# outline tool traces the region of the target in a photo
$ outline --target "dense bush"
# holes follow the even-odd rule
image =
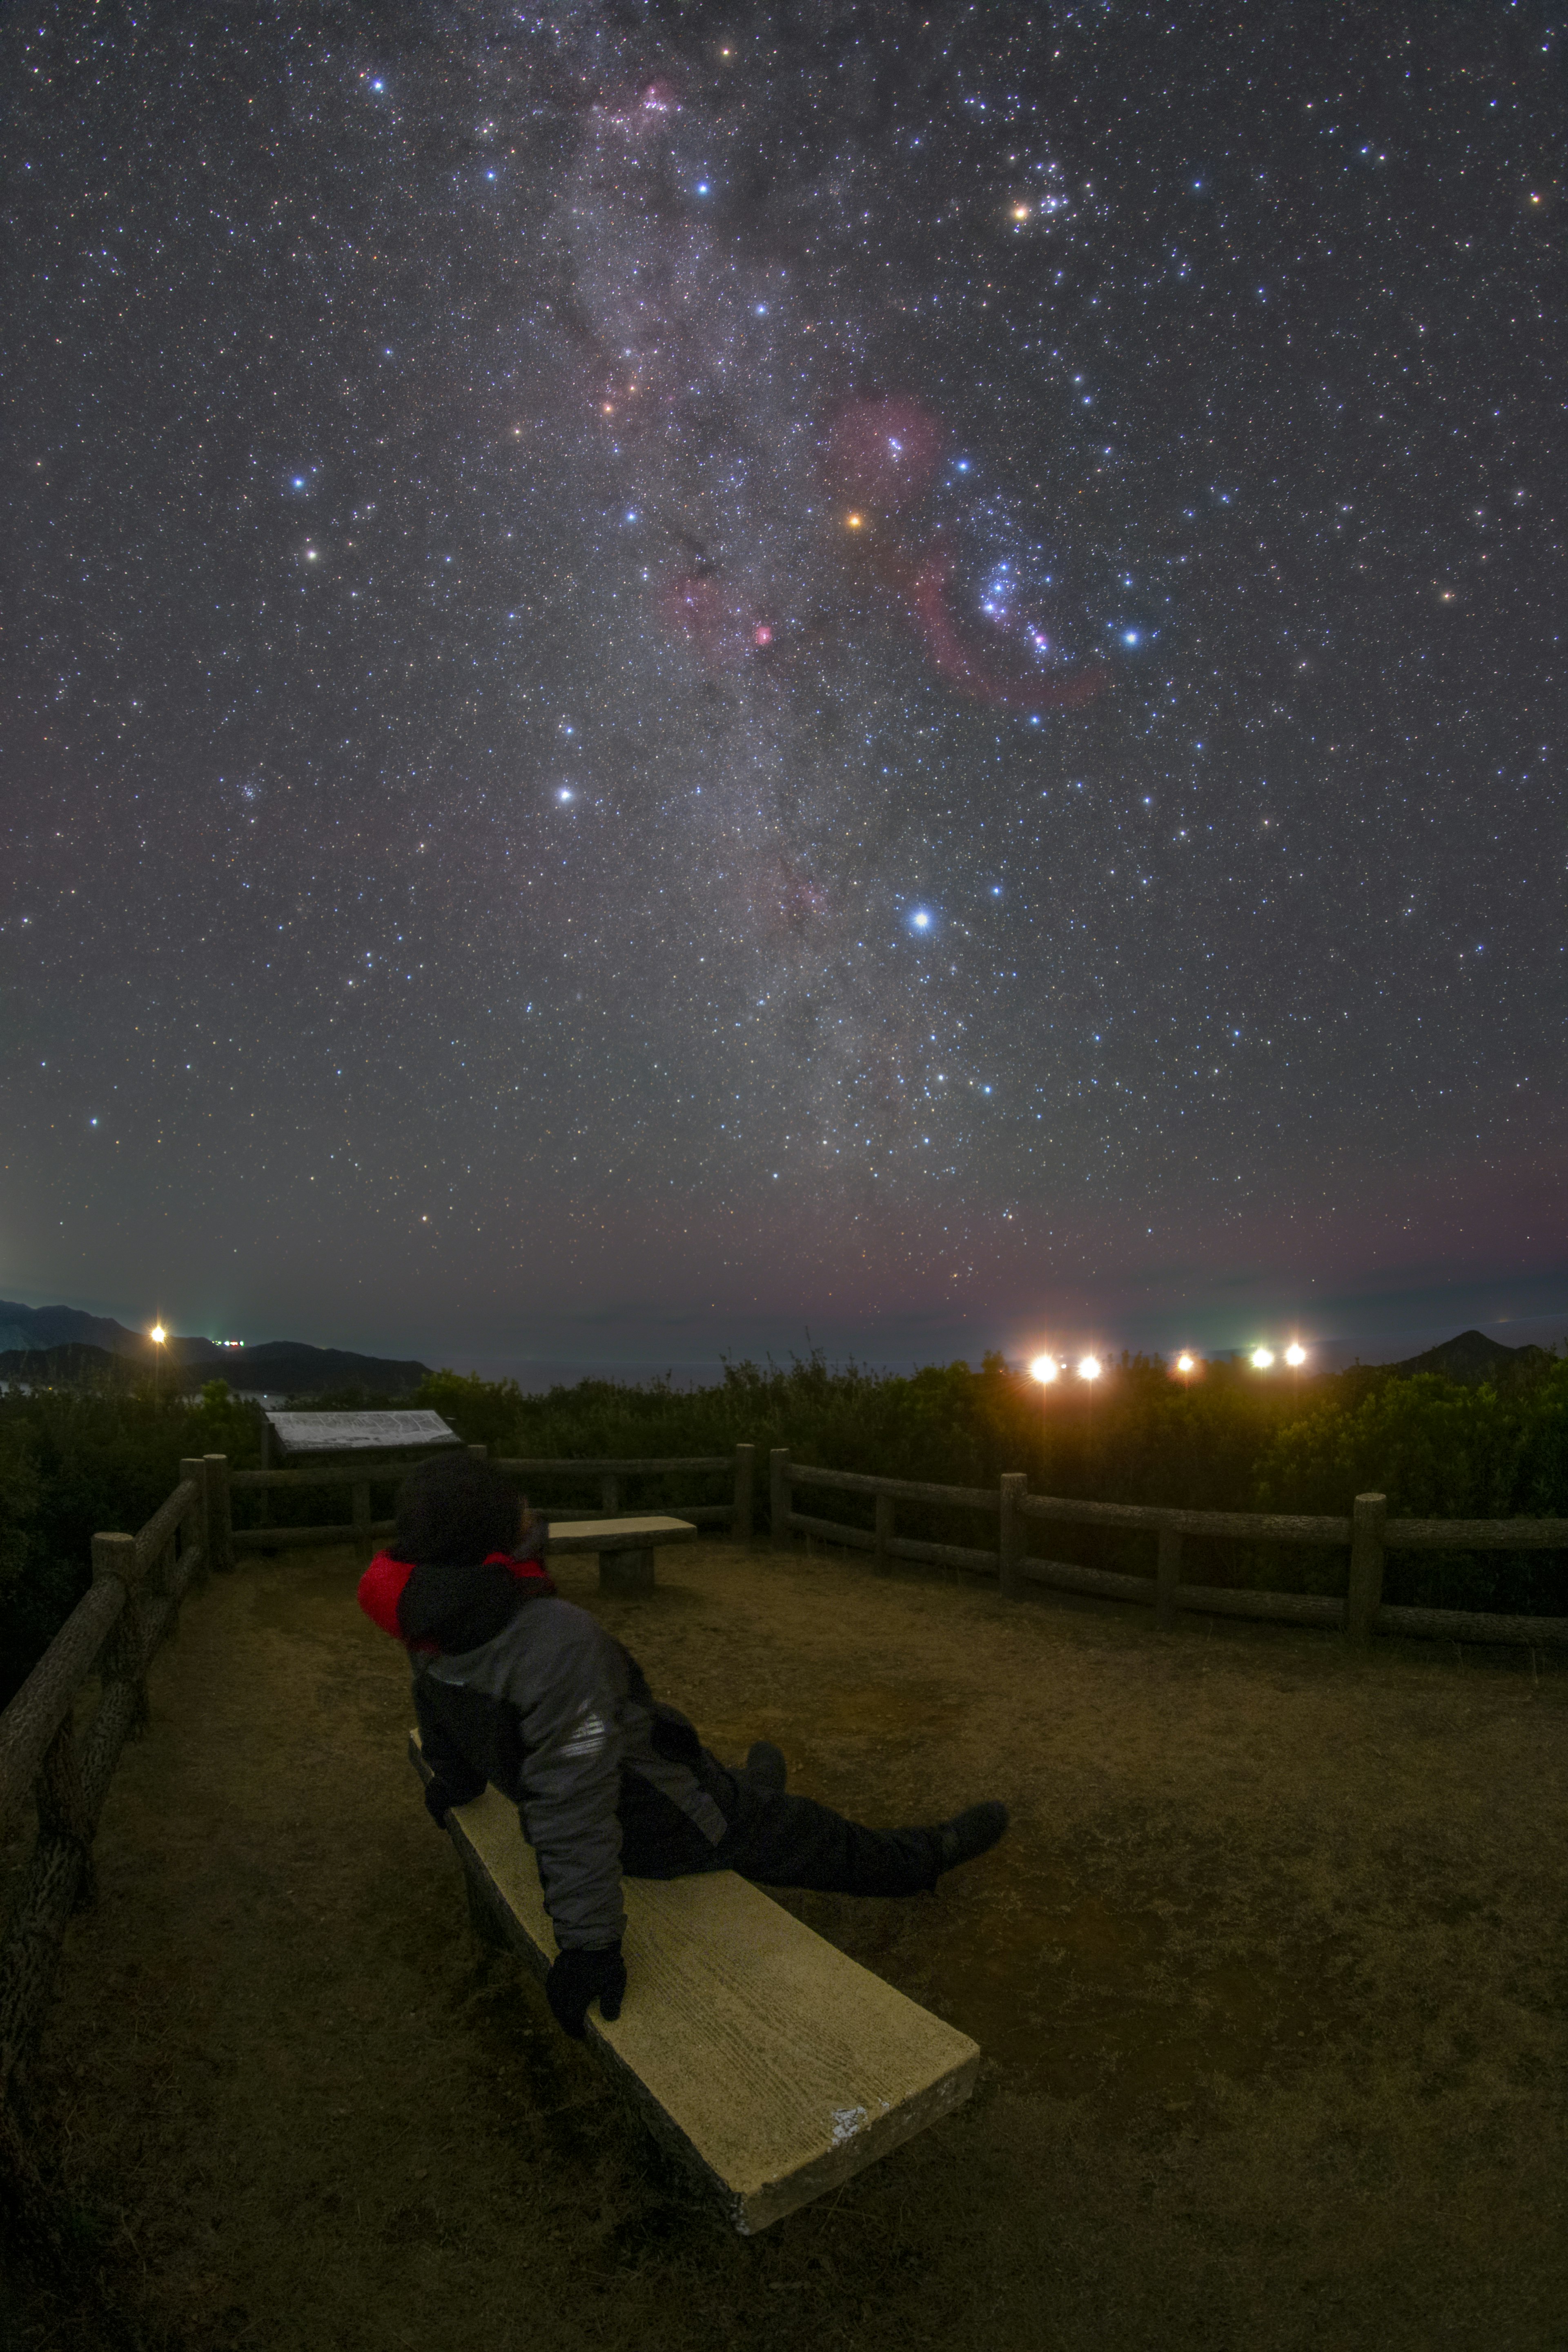
[[[90,1583],[90,1538],[100,1530],[134,1532],[177,1484],[181,1458],[224,1451],[237,1468],[259,1461],[261,1410],[232,1399],[221,1380],[207,1384],[198,1404],[159,1394],[150,1384],[71,1392],[59,1389],[0,1396],[0,1706],[8,1701]]]
[[[1197,1508],[1345,1514],[1358,1491],[1384,1491],[1392,1516],[1479,1518],[1568,1516],[1568,1360],[1549,1357],[1494,1387],[1364,1369],[1299,1381],[1260,1379],[1244,1365],[1209,1365],[1185,1387],[1159,1359],[1122,1354],[1093,1391],[1074,1378],[1043,1389],[994,1357],[897,1376],[827,1364],[819,1352],[784,1367],[729,1362],[719,1383],[689,1391],[658,1378],[637,1385],[594,1380],[530,1396],[516,1387],[442,1370],[401,1400],[351,1391],[290,1402],[320,1408],[411,1404],[437,1410],[461,1437],[505,1458],[648,1457],[727,1454],[742,1441],[758,1448],[757,1525],[766,1526],[768,1451],[782,1445],[799,1462],[959,1486],[991,1487],[1002,1471],[1025,1471],[1032,1492]],[[212,1381],[196,1406],[136,1390],[0,1397],[0,1704],[12,1694],[88,1583],[93,1530],[139,1527],[174,1485],[182,1455],[224,1450],[237,1468],[258,1461],[262,1416]],[[1394,1554],[1388,1559],[1387,1598],[1441,1605],[1568,1615],[1568,1562],[1559,1554]],[[1191,1581],[1342,1591],[1346,1558],[1342,1550],[1188,1539],[1183,1572]],[[1058,1557],[1152,1573],[1153,1538],[1053,1527],[1049,1549]],[[725,1496],[726,1476],[679,1474],[627,1484],[622,1507],[656,1508]],[[987,1524],[966,1511],[900,1506],[901,1532],[981,1548]],[[268,1507],[278,1526],[346,1517],[346,1497],[305,1489],[275,1493]],[[544,1507],[597,1507],[597,1480],[557,1475],[528,1482]],[[868,1527],[868,1503],[836,1494],[808,1504],[821,1516]],[[239,1523],[255,1523],[257,1496],[237,1503]]]

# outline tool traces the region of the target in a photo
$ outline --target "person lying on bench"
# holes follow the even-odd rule
[[[419,1465],[401,1486],[392,1549],[373,1560],[357,1587],[361,1608],[405,1645],[414,1668],[414,1696],[424,1758],[433,1772],[424,1800],[437,1823],[492,1784],[519,1807],[523,1837],[532,1845],[559,1951],[546,1979],[548,2002],[563,2030],[581,2040],[588,2005],[597,1996],[604,2019],[616,2019],[626,1981],[621,1875],[666,1879],[727,1868],[759,1885],[883,1896],[932,1890],[941,1874],[990,1849],[1008,1827],[1008,1809],[998,1801],[974,1804],[942,1824],[877,1831],[785,1790],[785,1759],[774,1745],[755,1743],[739,1774],[724,1768],[679,1709],[654,1698],[638,1662],[585,1611],[560,1597],[542,1561],[547,1529],[498,1470],[468,1454],[445,1454]]]

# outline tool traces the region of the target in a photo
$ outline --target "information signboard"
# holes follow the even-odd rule
[[[322,1453],[384,1451],[400,1448],[458,1444],[459,1440],[437,1412],[427,1410],[389,1410],[351,1412],[267,1412],[266,1419],[284,1456]]]

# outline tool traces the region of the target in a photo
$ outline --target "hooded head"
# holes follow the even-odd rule
[[[527,1507],[510,1481],[490,1465],[463,1452],[439,1455],[419,1465],[405,1480],[398,1493],[392,1550],[398,1559],[420,1564],[458,1565],[482,1562],[495,1553],[512,1554],[521,1540]]]
[[[555,1587],[542,1565],[550,1530],[542,1517],[527,1518],[526,1507],[504,1475],[480,1458],[449,1454],[426,1462],[412,1472],[400,1489],[392,1549],[373,1560],[359,1582],[359,1604],[383,1630],[402,1640],[415,1659],[442,1651],[457,1654],[477,1648],[503,1631],[526,1599],[555,1595]]]

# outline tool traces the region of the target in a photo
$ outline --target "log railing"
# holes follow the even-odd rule
[[[0,1832],[8,1828],[32,1791],[37,1814],[37,1837],[14,1897],[0,1949],[0,2100],[34,2046],[67,1921],[96,1899],[91,1844],[124,1740],[140,1735],[148,1722],[146,1678],[150,1660],[176,1621],[181,1600],[193,1582],[233,1563],[225,1540],[228,1517],[226,1457],[211,1454],[182,1460],[180,1483],[138,1534],[98,1534],[92,1539],[92,1583],[0,1717]],[[99,1703],[85,1740],[77,1738],[76,1703],[82,1685],[96,1672],[100,1685]]]
[[[1392,1606],[1382,1601],[1384,1559],[1390,1549],[1424,1549],[1468,1550],[1568,1549],[1568,1518],[1476,1521],[1388,1520],[1383,1495],[1358,1496],[1349,1517],[1229,1513],[1029,1496],[1024,1474],[1003,1474],[995,1488],[963,1488],[823,1468],[793,1462],[785,1448],[769,1454],[772,1544],[783,1549],[795,1531],[871,1553],[879,1571],[899,1558],[997,1577],[1003,1598],[1019,1599],[1026,1583],[1150,1605],[1162,1627],[1173,1625],[1179,1610],[1321,1626],[1364,1643],[1374,1633],[1532,1646],[1568,1642],[1568,1619]],[[1183,1540],[1186,1537],[1261,1540],[1340,1549],[1350,1554],[1343,1597],[1197,1585],[1181,1580]],[[1157,1538],[1156,1572],[1152,1578],[1030,1556],[1026,1544],[1030,1523],[1141,1529]],[[895,1533],[895,1508],[900,1502],[971,1510],[996,1519],[996,1541],[981,1549],[902,1538]],[[875,1525],[870,1529],[794,1510],[796,1486],[859,1494],[873,1498]]]
[[[752,1535],[754,1447],[744,1444],[723,1454],[666,1458],[497,1458],[492,1466],[521,1482],[545,1475],[591,1479],[600,1486],[600,1507],[552,1509],[548,1516],[556,1520],[584,1520],[621,1515],[623,1482],[631,1477],[727,1473],[733,1484],[729,1501],[660,1507],[697,1525],[727,1528],[733,1540],[749,1542]],[[264,1506],[274,1491],[308,1488],[349,1489],[351,1517],[345,1522],[295,1527],[275,1524],[263,1513],[263,1525],[233,1530],[232,1544],[239,1550],[353,1542],[362,1565],[371,1559],[373,1543],[392,1534],[395,1519],[371,1517],[372,1488],[396,1489],[419,1463],[419,1459],[382,1459],[357,1463],[233,1472],[229,1484],[235,1493],[258,1493]],[[471,1445],[467,1451],[482,1460],[488,1457],[485,1445]]]

